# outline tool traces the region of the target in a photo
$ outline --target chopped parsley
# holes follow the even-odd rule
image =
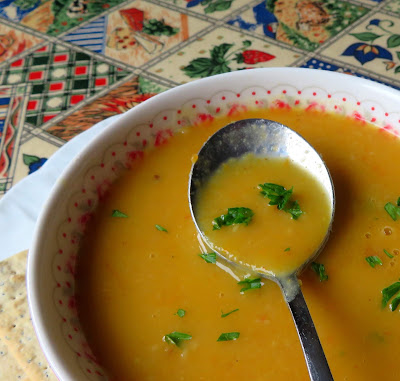
[[[157,224],[155,226],[157,230],[165,232],[168,232],[168,230],[161,226]]]
[[[389,202],[385,204],[384,208],[386,211],[395,222],[399,217],[400,219],[400,196],[397,200],[397,205],[393,204],[394,203]]]
[[[259,184],[260,192],[264,197],[270,199],[269,205],[277,205],[277,208],[291,214],[292,218],[295,220],[297,220],[303,212],[300,207],[297,201],[290,200],[292,196],[293,192],[293,187],[288,190],[284,187],[280,185],[271,183],[265,183],[263,184]]]
[[[224,318],[235,312],[239,311],[238,307],[237,309],[235,309],[229,312],[225,313],[224,314],[221,310],[221,318]]]
[[[233,208],[228,208],[228,213],[215,218],[212,222],[213,226],[213,230],[219,230],[223,226],[227,226],[235,224],[239,224],[244,223],[242,224],[248,225],[251,221],[254,214],[252,210],[248,208],[244,207],[237,207]]]
[[[382,303],[381,301],[382,308],[385,308],[387,304],[392,297],[394,297],[390,306],[391,311],[395,311],[395,310],[398,306],[400,302],[400,282],[398,281],[385,288],[381,291],[382,293]]]
[[[216,263],[216,253],[207,253],[205,254],[200,254],[198,255],[208,263]]]
[[[115,208],[112,212],[111,216],[113,217],[122,218],[129,218],[127,217],[129,216],[124,213],[116,209]]]
[[[387,251],[388,250],[383,249],[383,251],[389,258],[393,258],[394,256]]]
[[[381,265],[383,264],[381,260],[378,256],[377,256],[370,256],[365,258],[369,265],[373,268],[377,265],[383,266]]]
[[[185,316],[186,312],[186,311],[182,309],[178,309],[176,315],[177,315],[182,318],[183,317]]]
[[[252,289],[256,289],[261,288],[262,284],[261,282],[261,278],[247,278],[243,280],[238,282],[237,284],[240,285],[245,285],[243,286],[245,287],[241,288],[240,292],[245,292]]]
[[[290,247],[286,247],[288,248],[284,249],[284,252],[286,252],[291,250]]]
[[[283,209],[285,212],[290,213],[293,219],[296,220],[298,219],[301,214],[303,214],[303,211],[301,210],[297,200],[293,202],[290,202],[290,206]]]
[[[260,193],[265,197],[268,197],[270,200],[269,205],[277,205],[279,210],[285,209],[284,208],[291,197],[293,192],[293,187],[288,190],[283,186],[271,183],[265,183],[263,184],[259,184],[261,191]]]
[[[390,305],[391,310],[392,312],[396,310],[400,303],[400,291],[392,300],[392,301]]]
[[[188,340],[192,339],[192,336],[188,334],[174,331],[176,332],[173,332],[164,336],[163,339],[166,343],[171,344],[178,346],[180,346],[181,342],[184,340]]]
[[[319,276],[320,282],[328,280],[328,276],[326,273],[324,265],[316,262],[312,262],[311,265],[312,270]]]
[[[228,333],[222,333],[217,340],[218,341],[226,341],[237,340],[239,338],[240,334],[239,332],[230,332]]]

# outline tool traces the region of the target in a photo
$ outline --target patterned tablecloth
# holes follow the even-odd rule
[[[111,0],[1,0],[0,5],[0,197],[25,176],[35,171],[60,147],[73,137],[103,119],[125,111],[159,92],[194,79],[228,71],[260,67],[283,66],[308,67],[342,72],[375,80],[400,89],[400,0],[265,0],[141,0],[133,1]]]
[[[400,0],[110,0],[0,0],[0,198],[18,182],[41,167],[50,156],[73,137],[106,118],[122,113],[158,93],[195,79],[229,71],[259,67],[286,66],[303,67],[336,71],[371,79],[400,90]],[[29,195],[29,186],[25,191]]]

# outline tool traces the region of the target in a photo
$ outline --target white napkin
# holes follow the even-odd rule
[[[47,162],[37,171],[29,175],[14,186],[8,191],[0,201],[0,240],[1,244],[0,255],[0,261],[5,259],[21,251],[29,248],[32,238],[35,224],[43,205],[56,181],[64,169],[79,152],[102,130],[112,122],[121,116],[117,115],[100,122],[74,138],[63,146],[51,156]]]

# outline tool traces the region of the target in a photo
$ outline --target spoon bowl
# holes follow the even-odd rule
[[[302,346],[311,380],[333,380],[330,370],[309,311],[304,299],[297,276],[309,263],[315,259],[324,247],[330,233],[335,209],[335,196],[332,180],[328,170],[320,156],[310,144],[297,133],[286,126],[276,122],[264,119],[246,119],[229,124],[218,131],[207,140],[201,149],[190,173],[189,186],[189,200],[191,213],[197,229],[204,240],[219,257],[223,261],[236,268],[243,268],[244,266],[228,258],[215,248],[201,229],[196,218],[195,206],[198,199],[199,191],[221,165],[229,159],[238,158],[250,153],[264,158],[287,158],[316,178],[327,195],[331,208],[330,222],[325,235],[320,243],[304,262],[288,274],[278,275],[271,271],[258,272],[259,276],[276,282],[280,287],[286,302],[291,312]]]

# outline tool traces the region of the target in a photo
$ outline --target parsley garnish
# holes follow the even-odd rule
[[[400,282],[398,281],[382,290],[382,303],[381,301],[382,308],[386,307],[387,304],[392,297],[395,296],[395,297],[392,301],[391,305],[390,306],[392,312],[396,309],[400,302]]]
[[[395,222],[399,217],[400,219],[400,196],[397,201],[397,205],[393,204],[394,203],[389,202],[385,204],[384,208],[386,211]]]
[[[288,248],[284,249],[284,252],[290,251],[290,247],[286,247]]]
[[[390,305],[391,310],[392,312],[396,310],[400,303],[400,291],[393,299]]]
[[[254,214],[252,210],[248,208],[242,207],[237,207],[233,208],[228,208],[228,213],[224,215],[219,216],[212,221],[213,226],[213,230],[219,230],[223,225],[227,226],[235,224],[239,224],[243,223],[247,226],[250,222]]]
[[[294,220],[297,220],[302,213],[303,215],[303,211],[301,210],[297,200],[295,201],[290,203],[290,207],[287,207],[283,210],[286,212],[290,213],[291,215]]]
[[[178,309],[176,315],[177,315],[182,318],[183,317],[185,316],[186,311],[182,309]]]
[[[260,192],[264,197],[270,199],[269,205],[277,205],[277,208],[291,214],[293,219],[297,220],[303,212],[300,207],[297,201],[291,201],[290,199],[293,193],[293,187],[288,190],[283,186],[271,183],[265,183],[263,184],[259,184]]]
[[[391,258],[395,257],[387,251],[388,250],[383,249],[384,253],[390,258]]]
[[[113,210],[111,215],[112,217],[123,218],[129,218],[127,217],[129,216],[124,213],[116,209],[114,210]]]
[[[221,310],[221,318],[224,318],[235,312],[239,311],[238,307],[237,309],[235,309],[229,312],[225,313],[224,314]]]
[[[377,265],[383,266],[381,265],[383,264],[381,260],[378,256],[377,256],[370,256],[365,258],[369,265],[373,268]]]
[[[208,263],[216,263],[216,253],[207,253],[205,254],[200,254],[198,255]]]
[[[326,274],[324,265],[316,262],[312,262],[311,265],[312,270],[319,276],[321,282],[324,281],[328,280],[328,275]]]
[[[261,288],[262,284],[261,283],[261,278],[247,278],[237,283],[239,285],[246,285],[240,291],[240,292],[244,292],[252,289],[256,289]]]
[[[161,226],[157,224],[155,226],[157,230],[165,232],[168,232],[168,230]]]
[[[230,332],[228,333],[222,333],[217,340],[218,341],[228,341],[235,340],[239,338],[240,334],[239,332]]]
[[[293,192],[293,186],[290,190],[286,190],[286,188],[280,185],[275,184],[271,183],[266,183],[262,184],[258,184],[261,189],[261,193],[264,197],[268,197],[270,200],[269,205],[277,205],[278,209],[281,210],[284,208],[291,197]]]
[[[173,344],[177,346],[181,346],[180,345],[183,340],[189,340],[193,337],[191,335],[184,333],[177,332],[173,332],[169,334],[168,334],[163,337],[163,340],[169,344]]]

